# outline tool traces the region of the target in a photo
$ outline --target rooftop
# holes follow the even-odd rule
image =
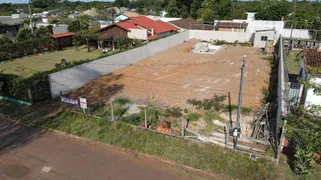
[[[316,49],[305,49],[304,52],[304,62],[305,68],[314,67],[321,67],[321,51],[319,51]]]
[[[150,31],[154,28],[156,34],[167,32],[179,30],[179,29],[172,25],[167,23],[160,20],[154,21],[151,19],[147,17],[143,16],[139,16],[135,17],[131,17],[129,20],[126,21],[130,21],[136,24],[137,25],[147,29]]]
[[[75,33],[73,32],[67,32],[65,33],[56,34],[50,35],[55,39],[65,37],[67,37],[75,35]]]
[[[186,19],[182,19],[173,21],[170,22],[176,26],[180,27],[181,28],[188,29],[192,29],[192,25],[195,24],[201,24],[201,23],[191,18],[184,18]]]

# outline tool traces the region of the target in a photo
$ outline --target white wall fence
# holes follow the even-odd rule
[[[130,50],[114,55],[100,59],[87,63],[54,73],[49,75],[51,88],[51,94],[53,98],[59,96],[61,91],[64,94],[71,92],[72,90],[80,87],[92,80],[120,69],[136,63],[154,55],[159,52],[160,52],[177,45],[189,39],[189,33],[190,32],[186,31],[163,39],[161,39],[147,44],[147,45]]]
[[[292,38],[303,39],[311,39],[311,37],[309,33],[309,30],[307,29],[293,29],[292,34]],[[283,29],[281,33],[283,37],[285,37],[289,38],[291,35],[291,29]]]
[[[224,40],[228,42],[235,42],[236,40],[240,42],[253,42],[252,39],[252,33],[244,32],[235,32],[219,31],[215,31],[197,30],[190,30],[190,36],[189,34],[190,39],[194,38],[197,39],[209,41],[212,40]]]
[[[120,69],[136,63],[154,55],[159,52],[163,51],[180,44],[185,41],[193,38],[201,40],[224,40],[228,42],[233,42],[237,41],[242,42],[253,42],[254,34],[246,32],[235,32],[217,31],[189,30],[149,43],[147,45],[130,50],[114,55],[96,60],[95,61],[76,66],[65,70],[54,73],[49,75],[51,87],[51,93],[53,98],[59,96],[61,91],[64,94],[71,92],[72,90],[80,87],[92,80]]]

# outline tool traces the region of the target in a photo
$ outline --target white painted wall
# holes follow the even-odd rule
[[[320,96],[315,93],[314,94],[314,89],[308,89],[307,92],[305,103],[305,107],[312,105],[321,105],[321,96]],[[321,84],[321,77],[319,76],[313,76],[315,77],[311,77],[311,81],[318,84]]]
[[[276,35],[274,30],[271,31],[267,31],[255,32],[254,35],[254,41],[253,45],[254,47],[265,48],[266,44],[266,41],[262,41],[261,38],[263,36],[267,36],[267,40],[273,40],[274,42],[275,38]]]
[[[212,40],[224,40],[228,42],[235,42],[236,40],[240,42],[250,42],[252,35],[252,33],[244,32],[235,32],[219,31],[215,31],[197,30],[190,30],[190,36],[191,40],[192,38],[209,41]]]
[[[246,32],[254,33],[255,31],[260,30],[273,29],[273,28],[279,33],[281,33],[284,27],[284,21],[274,21],[256,20],[249,20],[233,19],[234,22],[239,22],[243,23],[244,22],[248,23],[248,28],[247,26]]]
[[[307,29],[293,29],[292,34],[292,38],[305,39],[309,39],[312,37],[309,34],[309,30]],[[288,37],[288,39],[291,35],[291,29],[283,29],[281,33],[283,37]]]
[[[134,39],[147,40],[148,38],[148,33],[147,29],[130,29],[130,32],[128,32],[128,38]]]

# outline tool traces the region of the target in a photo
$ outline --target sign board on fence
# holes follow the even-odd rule
[[[74,99],[66,97],[61,97],[61,101],[67,103],[71,104],[78,105],[78,100],[76,99]]]
[[[85,98],[80,98],[80,107],[84,109],[87,109],[87,103]]]

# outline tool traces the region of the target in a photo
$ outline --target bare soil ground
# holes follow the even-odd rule
[[[232,104],[237,104],[243,54],[247,56],[247,63],[245,71],[245,77],[243,97],[243,105],[249,107],[256,107],[260,105],[260,101],[262,97],[261,91],[262,87],[267,87],[269,78],[270,65],[268,61],[262,59],[262,54],[258,48],[238,46],[225,46],[223,50],[213,55],[199,54],[192,54],[188,52],[198,40],[190,40],[162,52],[139,63],[94,80],[71,93],[71,96],[82,96],[87,98],[87,102],[92,103],[106,103],[116,97],[128,97],[134,100],[146,100],[159,103],[159,105],[186,107],[186,99],[194,98],[199,99],[209,98],[215,94],[222,94],[227,95],[230,91]],[[122,64],[121,58],[118,63]]]

